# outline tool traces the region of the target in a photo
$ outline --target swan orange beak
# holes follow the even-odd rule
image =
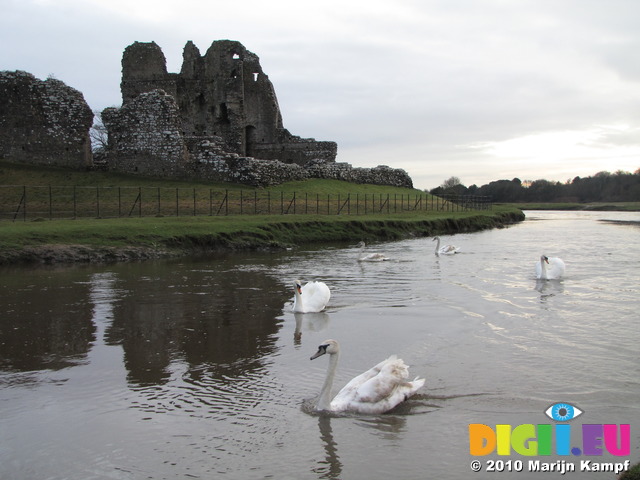
[[[302,293],[302,289],[300,285],[296,285],[296,288],[299,294],[301,295]]]

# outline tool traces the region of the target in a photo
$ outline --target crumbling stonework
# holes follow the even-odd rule
[[[80,92],[53,78],[42,81],[31,74],[23,71],[1,71],[0,76],[0,158],[20,162],[78,168],[92,166],[92,157],[89,131],[92,125],[94,115]]]
[[[257,186],[266,186],[308,178],[331,178],[360,183],[372,183],[411,187],[413,182],[404,170],[377,167],[373,169],[359,169],[343,163],[336,163],[337,143],[293,136],[283,126],[282,118],[273,86],[262,70],[257,56],[235,41],[223,40],[214,42],[203,57],[192,42],[187,43],[183,52],[183,64],[180,74],[167,73],[165,56],[156,43],[135,43],[126,48],[122,60],[122,108],[103,110],[102,118],[109,134],[108,165],[111,170],[166,177],[241,183]]]
[[[277,160],[266,160],[240,156],[234,153],[225,152],[221,146],[224,142],[219,137],[182,136],[178,108],[173,97],[162,90],[156,90],[138,95],[119,109],[110,108],[103,110],[102,117],[116,150],[112,152],[111,169],[123,172],[169,178],[197,179],[215,182],[228,182],[259,186],[272,186],[288,181],[316,178],[336,179],[357,183],[387,184],[405,186],[408,178],[403,171],[381,166],[372,169],[352,168],[349,164],[315,160],[308,162],[306,166],[285,163]]]
[[[173,178],[181,176],[181,167],[189,161],[189,155],[180,128],[178,109],[173,97],[158,89],[138,95],[119,109],[113,108],[105,109],[102,113],[102,120],[109,133],[109,141],[112,146],[109,155],[110,169],[124,172]]]
[[[222,138],[222,147],[225,151],[243,156],[265,159],[275,159],[288,163],[304,164],[311,159],[335,160],[337,149],[335,142],[318,142],[314,139],[304,139],[292,135],[283,127],[282,118],[273,86],[268,77],[262,70],[258,57],[236,41],[222,40],[213,42],[203,57],[192,42],[187,43],[183,52],[183,64],[180,74],[167,73],[165,56],[157,44],[136,42],[125,49],[122,61],[122,77],[121,88],[124,106],[142,93],[160,89],[175,98],[179,111],[181,132],[186,136],[215,136]]]

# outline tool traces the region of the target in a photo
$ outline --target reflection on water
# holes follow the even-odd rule
[[[569,401],[580,406],[589,422],[631,423],[635,433],[639,426],[637,363],[640,244],[635,214],[534,213],[521,226],[454,236],[462,251],[454,256],[434,256],[432,239],[412,239],[370,246],[391,258],[384,262],[358,262],[358,245],[328,245],[275,253],[242,253],[208,258],[120,265],[4,269],[0,290],[0,478],[68,480],[95,478],[280,478],[284,479],[399,478],[463,478],[469,471],[467,424],[546,423],[542,411],[552,402]],[[328,338],[337,338],[344,347],[335,383],[336,390],[377,361],[396,353],[410,365],[410,374],[427,378],[426,388],[389,414],[376,416],[322,414],[315,411],[314,403],[325,377],[326,365],[309,362],[309,351]],[[325,281],[332,290],[330,305],[320,314],[291,313],[291,278]],[[566,277],[558,281],[536,281],[533,266],[542,253],[562,257],[567,265]],[[493,478],[484,471],[474,478]],[[633,456],[640,455],[636,441]]]
[[[171,363],[182,362],[188,365],[185,375],[190,381],[198,382],[208,377],[223,380],[241,370],[245,376],[262,368],[262,358],[273,352],[274,335],[277,331],[276,317],[281,313],[282,289],[272,278],[247,270],[232,270],[220,271],[188,267],[183,265],[158,265],[152,274],[121,277],[118,288],[130,294],[123,297],[116,307],[114,321],[108,331],[109,344],[122,344],[130,382],[139,385],[156,385],[166,383],[172,375]]]
[[[305,313],[306,314],[298,313],[294,313],[295,324],[294,339],[294,344],[299,346],[302,342],[302,329],[313,332],[320,332],[325,330],[328,328],[330,320],[330,316],[327,312],[323,312]]]
[[[536,281],[535,290],[540,293],[540,300],[542,304],[547,301],[549,297],[551,297],[564,293],[564,283],[560,280],[543,280],[537,279]]]
[[[0,289],[3,306],[0,327],[0,369],[28,372],[44,369],[58,370],[72,365],[76,365],[85,360],[96,330],[95,325],[92,321],[92,305],[86,301],[89,294],[89,287],[87,283],[79,280],[85,276],[77,272],[61,270],[39,271],[29,276],[27,283],[21,275],[16,275],[9,272],[4,276]]]
[[[324,446],[325,455],[324,459],[318,462],[318,466],[312,470],[320,479],[340,479],[342,474],[342,465],[339,458],[337,444],[334,439],[331,424],[331,417],[326,415],[322,415],[318,417],[318,425],[320,434],[320,438]]]

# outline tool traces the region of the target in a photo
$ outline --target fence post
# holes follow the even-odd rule
[[[52,188],[50,184],[49,187],[49,219],[52,220]]]
[[[76,187],[74,184],[73,189],[73,219],[76,219],[77,206],[76,203],[77,202],[76,195]]]
[[[96,204],[97,214],[97,218],[100,218],[100,201],[99,190],[99,186],[96,186]]]
[[[140,199],[139,206],[139,217],[142,217],[142,187],[139,187],[139,201]]]
[[[196,216],[196,190],[194,186],[193,191],[193,216]]]
[[[161,212],[161,203],[160,196],[161,198],[160,191],[160,187],[157,187],[157,216],[160,216]]]

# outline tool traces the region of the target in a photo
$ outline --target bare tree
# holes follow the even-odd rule
[[[459,177],[453,176],[446,180],[442,183],[441,188],[446,189],[444,190],[451,188],[458,186],[456,185],[461,185],[461,181]]]
[[[92,146],[92,151],[95,153],[106,153],[108,146],[108,133],[106,128],[102,120],[100,111],[94,110],[94,123],[89,132]]]

